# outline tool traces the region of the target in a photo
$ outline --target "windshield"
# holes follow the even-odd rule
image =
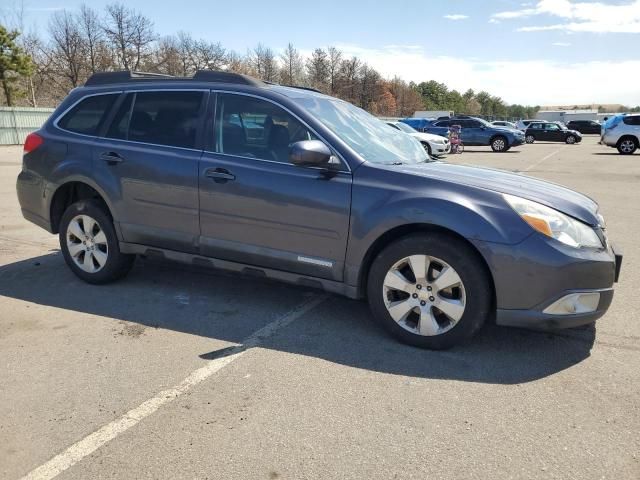
[[[409,134],[413,133],[416,133],[416,130],[406,124],[401,122],[396,122],[398,123],[393,123],[402,131]]]
[[[427,153],[418,140],[398,130],[391,128],[385,123],[361,109],[341,100],[306,96],[292,99],[312,114],[365,160],[375,163],[386,164],[411,164],[425,162],[430,160]]]

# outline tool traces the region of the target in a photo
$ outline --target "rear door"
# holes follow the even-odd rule
[[[272,101],[251,95],[221,92],[216,95],[214,127],[207,134],[211,139],[211,148],[204,152],[198,171],[200,205],[201,253],[216,258],[334,280],[342,281],[349,226],[352,176],[344,161],[339,169],[330,173],[324,169],[296,166],[288,162],[289,146],[294,142],[319,138],[312,130],[291,113]]]
[[[122,97],[110,123],[92,151],[95,176],[111,190],[115,192],[113,202],[124,241],[134,243],[181,251],[194,252],[199,232],[198,191],[198,165],[202,150],[199,146],[198,136],[209,91],[187,90],[153,90],[127,93]]]

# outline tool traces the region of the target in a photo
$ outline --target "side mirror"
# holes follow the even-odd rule
[[[289,152],[289,159],[292,164],[299,166],[314,166],[318,167],[329,166],[331,160],[332,154],[329,148],[322,142],[318,140],[306,140],[293,143],[290,147]]]

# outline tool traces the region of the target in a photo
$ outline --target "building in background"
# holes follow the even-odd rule
[[[536,117],[537,119],[549,121],[559,121],[565,123],[574,120],[589,120],[598,121],[598,109],[577,109],[575,110],[543,110],[539,111]]]

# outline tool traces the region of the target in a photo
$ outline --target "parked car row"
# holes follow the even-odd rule
[[[514,128],[494,125],[482,119],[469,116],[461,116],[449,117],[432,120],[421,118],[410,118],[402,119],[401,122],[407,124],[420,132],[428,133],[443,136],[447,136],[452,125],[459,125],[461,128],[461,139],[464,145],[469,146],[490,146],[494,152],[507,152],[511,147],[523,144],[525,140],[525,136],[523,132]]]

